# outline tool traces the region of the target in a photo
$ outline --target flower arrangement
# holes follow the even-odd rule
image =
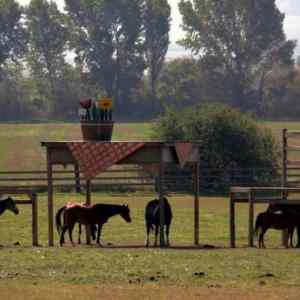
[[[91,99],[84,99],[80,100],[80,107],[79,112],[80,120],[83,121],[112,121],[112,100],[113,99],[104,97],[99,100],[94,101]]]
[[[84,140],[111,140],[114,122],[112,120],[112,110],[113,106],[112,99],[104,97],[99,100],[85,99],[80,100],[80,104],[79,113],[81,125],[81,129]]]

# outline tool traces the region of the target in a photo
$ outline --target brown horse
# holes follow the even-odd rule
[[[0,215],[1,215],[6,211],[4,210],[9,210],[13,212],[15,214],[19,214],[19,210],[14,200],[10,197],[7,198],[3,200],[0,200]]]
[[[79,222],[78,223],[86,225],[96,224],[98,225],[97,238],[97,244],[101,247],[100,238],[102,227],[108,220],[111,217],[118,214],[127,222],[131,222],[130,211],[128,205],[123,205],[101,204],[100,203],[87,207],[78,205],[67,209],[64,212],[64,222],[63,227],[58,221],[57,227],[60,232],[61,229],[60,242],[61,247],[64,242],[64,234],[68,229],[70,241],[74,247],[72,233],[75,223]]]
[[[60,208],[57,212],[55,218],[56,223],[56,227],[59,237],[61,233],[61,217],[63,213],[64,215],[65,210],[78,205],[78,206],[82,206],[89,207],[85,204],[77,203],[68,203],[68,204]],[[95,224],[91,224],[90,226],[90,230],[92,237],[93,241],[94,240],[96,239],[97,229],[97,225]],[[81,227],[81,223],[78,223],[79,226],[77,227],[79,228],[78,233],[78,244],[81,244],[81,231],[82,233]]]
[[[265,248],[264,239],[264,235],[269,228],[280,230],[288,230],[288,237],[290,241],[290,246],[293,247],[293,234],[294,230],[300,223],[299,215],[292,211],[286,211],[279,213],[275,213],[268,211],[261,213],[257,216],[255,227],[255,232],[257,237],[258,235],[259,248]]]

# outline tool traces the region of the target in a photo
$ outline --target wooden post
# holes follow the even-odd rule
[[[287,129],[283,129],[282,132],[282,170],[281,183],[282,187],[286,187],[287,185],[287,145]],[[285,193],[283,191],[283,200],[284,198],[286,199]]]
[[[87,180],[86,183],[86,205],[91,205],[91,180]],[[90,226],[88,225],[86,225],[86,244],[90,245],[91,243],[91,235]]]
[[[53,173],[51,159],[50,155],[50,151],[47,147],[47,168],[48,188],[48,244],[50,247],[54,246],[54,242],[53,223]]]
[[[248,241],[249,247],[253,247],[254,245],[253,237],[254,233],[253,229],[254,229],[254,193],[252,190],[251,188],[248,194],[249,208],[249,217],[248,234]]]
[[[32,207],[32,242],[33,246],[38,246],[38,208],[37,197],[36,193],[32,193],[31,195]]]
[[[163,185],[164,167],[163,152],[163,148],[161,148],[160,158],[159,177],[159,181],[158,185],[159,189],[159,197],[160,217],[160,247],[165,247],[164,225],[165,224],[164,205],[164,200]]]
[[[198,162],[194,164],[194,243],[195,245],[199,245],[199,162]]]
[[[80,193],[81,191],[80,178],[80,174],[79,167],[77,163],[75,163],[74,166],[75,183],[75,185],[76,193]]]
[[[235,248],[235,210],[234,193],[232,192],[230,192],[230,207],[229,211],[230,225],[230,246],[231,248]]]
[[[287,179],[287,149],[288,145],[287,136],[287,129],[283,129],[282,132],[282,174],[281,183],[282,187],[286,187],[288,186]],[[288,244],[288,235],[287,230],[283,230],[282,233],[282,244],[283,246],[287,246]],[[284,189],[282,192],[281,198],[282,196],[282,200],[287,200],[287,193]]]

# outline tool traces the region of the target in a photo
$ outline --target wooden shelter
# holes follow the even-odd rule
[[[53,167],[56,165],[74,165],[75,169],[78,165],[80,170],[84,174],[86,181],[86,204],[91,204],[91,181],[93,177],[114,164],[132,164],[141,165],[146,168],[156,169],[158,177],[158,181],[160,205],[160,223],[164,225],[163,189],[164,175],[164,171],[166,164],[178,164],[182,167],[186,164],[193,164],[194,213],[194,241],[195,245],[199,245],[199,153],[198,144],[194,143],[184,142],[148,141],[105,142],[103,141],[62,141],[58,142],[41,142],[42,146],[46,147],[47,153],[47,169],[48,191],[48,237],[49,247],[54,245],[53,219],[54,215],[53,208]],[[163,226],[160,226],[160,247],[165,246]]]

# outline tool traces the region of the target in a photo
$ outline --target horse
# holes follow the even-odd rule
[[[288,211],[278,213],[276,212],[265,211],[265,212],[259,214],[256,219],[255,229],[255,233],[258,238],[259,248],[265,248],[264,239],[264,235],[269,228],[280,230],[288,230],[288,237],[290,241],[290,246],[293,247],[293,234],[295,227],[299,226],[300,222],[299,221],[299,215],[293,211],[287,210]],[[289,245],[286,246],[289,247]]]
[[[59,219],[57,225],[57,227],[59,232],[61,232],[60,237],[60,246],[62,246],[64,242],[64,234],[68,229],[70,241],[74,247],[72,233],[75,223],[79,222],[78,223],[86,225],[97,224],[98,227],[97,232],[97,245],[102,246],[100,242],[100,238],[102,227],[108,220],[111,217],[119,214],[125,221],[129,223],[131,222],[130,211],[128,205],[124,205],[102,204],[98,203],[88,207],[77,205],[64,210],[64,223],[62,226]]]
[[[71,205],[69,204],[68,204],[60,208],[57,212],[55,217],[56,227],[59,237],[61,233],[61,216],[65,211],[67,209],[76,205],[82,206],[86,204],[79,204],[75,203]],[[90,226],[91,236],[92,234],[92,239],[95,240],[96,238],[97,229],[97,225],[95,224],[91,224]],[[78,223],[79,226],[77,227],[79,228],[78,233],[78,244],[81,244],[81,231],[82,233],[81,227],[81,223]]]
[[[156,199],[149,201],[145,208],[145,219],[147,236],[146,243],[146,247],[149,247],[149,236],[150,230],[154,230],[155,228],[155,239],[154,246],[157,246],[158,230],[159,232],[160,222],[160,209],[159,200],[157,199]],[[172,219],[173,216],[171,207],[166,197],[163,197],[164,205],[164,226],[166,226],[166,235],[167,241],[166,241],[168,246],[170,245],[169,238],[169,232]]]
[[[267,209],[267,211],[272,212],[280,211],[283,212],[289,211],[293,211],[298,214],[300,214],[300,205],[298,204],[281,204],[271,203]],[[297,228],[297,236],[298,240],[297,241],[296,248],[300,248],[300,224],[298,224],[296,230]]]
[[[3,200],[0,200],[0,215],[1,215],[6,211],[4,210],[9,210],[13,212],[15,215],[19,214],[19,210],[14,200],[10,197],[7,198]]]

